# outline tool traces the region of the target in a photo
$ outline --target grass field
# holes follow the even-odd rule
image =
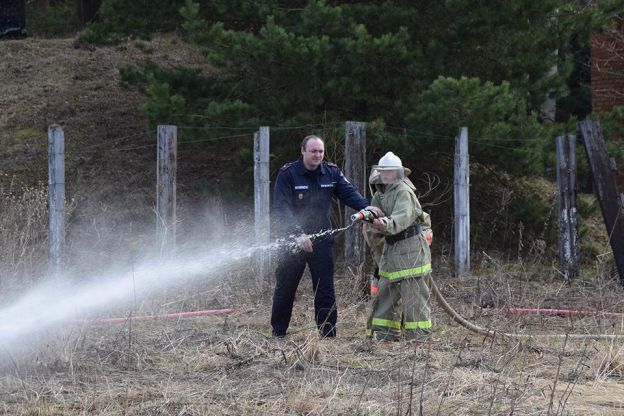
[[[175,415],[302,414],[381,415],[392,414],[619,415],[624,413],[624,340],[608,341],[536,338],[486,340],[457,325],[435,304],[434,309],[434,340],[428,344],[382,343],[366,339],[363,334],[367,310],[366,301],[357,299],[353,280],[343,275],[338,280],[340,303],[338,338],[320,340],[313,325],[311,286],[307,279],[300,287],[289,335],[284,340],[270,338],[270,290],[257,291],[252,283],[239,275],[208,283],[198,279],[190,287],[175,289],[109,313],[125,316],[210,308],[234,307],[238,311],[228,315],[173,320],[133,321],[115,325],[68,324],[57,332],[49,330],[37,340],[32,339],[16,352],[1,353],[0,412],[7,414],[50,415],[90,414]],[[484,269],[477,275],[459,279],[438,277],[438,284],[451,304],[464,315],[480,325],[500,331],[523,334],[624,333],[624,318],[525,316],[508,314],[505,306],[540,307],[563,307],[587,310],[624,311],[623,290],[613,279],[587,278],[566,284],[537,275],[514,264],[512,271]],[[492,308],[480,308],[485,300]]]

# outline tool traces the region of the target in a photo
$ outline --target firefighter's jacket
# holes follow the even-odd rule
[[[412,188],[404,181],[399,181],[392,184],[384,185],[376,185],[377,190],[372,198],[371,205],[379,207],[387,216],[383,220],[385,227],[381,230],[374,229],[371,224],[366,224],[365,237],[367,242],[379,267],[379,275],[393,281],[398,281],[405,278],[422,276],[431,271],[431,257],[429,246],[422,232],[391,244],[386,242],[385,237],[399,234],[411,226],[417,224],[423,227],[430,227],[430,223],[422,209]]]

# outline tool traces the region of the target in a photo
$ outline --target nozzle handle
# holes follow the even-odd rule
[[[365,219],[364,215],[361,211],[356,213],[355,213],[351,216],[351,220],[352,222],[364,220]]]
[[[353,222],[358,221],[363,221],[372,222],[377,216],[375,213],[369,210],[365,209],[363,209],[356,213],[351,216],[351,219]]]

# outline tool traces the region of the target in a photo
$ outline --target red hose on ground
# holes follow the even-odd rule
[[[204,310],[188,312],[183,312],[158,315],[132,316],[117,318],[108,318],[85,320],[77,320],[76,323],[83,324],[97,325],[100,324],[113,324],[124,323],[130,321],[142,321],[164,319],[175,319],[195,317],[199,316],[218,315],[228,314],[237,311],[237,309],[220,309],[216,310]]]
[[[589,316],[596,315],[594,316],[613,317],[624,317],[624,313],[610,312],[602,312],[604,311],[597,312],[578,310],[559,309],[543,308],[507,308],[508,311],[513,314],[534,315],[547,315],[570,316]]]

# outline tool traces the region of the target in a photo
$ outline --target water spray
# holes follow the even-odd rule
[[[125,267],[112,268],[92,275],[73,278],[69,276],[61,277],[57,280],[46,278],[42,279],[42,284],[27,292],[11,304],[0,307],[0,348],[23,344],[28,339],[43,333],[49,328],[61,328],[68,323],[115,323],[128,321],[128,317],[89,319],[88,315],[95,312],[109,310],[113,307],[124,305],[135,296],[142,296],[164,288],[186,284],[191,279],[197,278],[204,279],[210,275],[249,259],[260,251],[271,251],[283,248],[298,248],[293,235],[264,245],[249,245],[243,244],[181,249],[177,252],[185,254],[165,258],[147,254],[129,269]],[[230,312],[230,310],[218,311],[199,311],[160,315],[149,315],[142,317],[135,317],[135,320],[149,320],[171,317],[177,318]],[[344,227],[320,231],[309,236],[313,240],[342,232],[356,224],[352,223]]]
[[[37,287],[33,288],[12,303],[0,308],[0,347],[19,346],[31,338],[46,334],[48,328],[53,328],[52,332],[78,320],[88,318],[90,314],[125,305],[135,296],[147,296],[151,293],[170,287],[185,285],[192,279],[205,279],[226,268],[231,268],[251,258],[260,250],[271,250],[277,247],[276,242],[266,245],[226,245],[180,250],[176,256],[163,258],[156,255],[147,254],[130,268],[125,266],[114,267],[89,276],[74,277],[68,276],[59,276],[57,280],[47,278]]]

